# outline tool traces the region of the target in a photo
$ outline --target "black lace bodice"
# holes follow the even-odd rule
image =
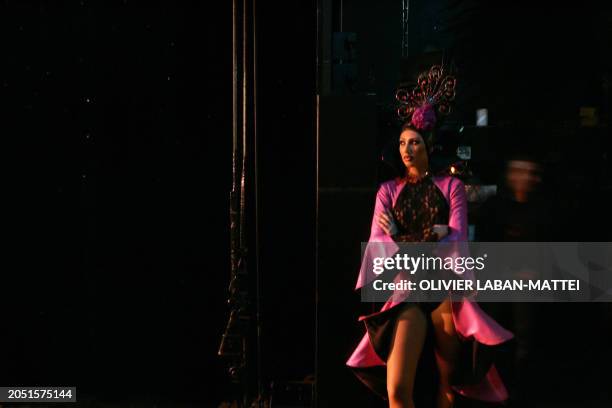
[[[392,211],[399,233],[392,237],[395,241],[408,242],[417,242],[436,241],[437,237],[432,230],[433,224],[448,224],[449,214],[449,206],[443,194],[435,184],[431,176],[428,175],[417,181],[413,182],[408,181],[399,193]]]

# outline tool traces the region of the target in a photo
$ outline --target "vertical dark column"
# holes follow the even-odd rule
[[[232,188],[230,195],[230,247],[231,271],[229,293],[229,316],[218,354],[227,360],[230,375],[238,386],[237,393],[241,395],[242,402],[245,406],[256,396],[260,394],[261,386],[260,318],[259,309],[260,290],[258,246],[257,187],[255,117],[255,49],[254,44],[255,28],[254,1],[234,0],[232,10],[233,39],[232,43],[233,63],[233,122],[232,137],[233,141]]]
[[[256,139],[257,211],[258,227],[256,251],[258,255],[260,338],[260,385],[266,397],[269,391],[276,405],[297,403],[299,395],[309,399],[314,369],[314,296],[315,260],[314,256],[316,152],[315,148],[316,66],[316,2],[300,1],[289,4],[281,1],[257,1],[254,7],[255,83]]]

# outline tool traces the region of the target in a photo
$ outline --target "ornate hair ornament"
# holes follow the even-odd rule
[[[396,98],[400,104],[397,112],[401,120],[406,120],[410,117],[410,122],[417,130],[430,130],[435,127],[437,119],[437,114],[445,115],[451,112],[451,102],[455,97],[456,79],[452,76],[444,74],[444,68],[438,65],[434,65],[426,72],[419,74],[417,81],[417,85],[414,89],[410,90],[403,88],[398,89],[396,93]]]

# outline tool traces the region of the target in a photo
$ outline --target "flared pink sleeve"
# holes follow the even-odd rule
[[[377,220],[383,212],[392,209],[393,203],[393,197],[391,189],[392,180],[387,182],[382,183],[377,193],[375,203],[374,212],[372,220],[370,236],[362,257],[361,265],[355,289],[359,289],[371,282],[376,276],[372,271],[373,259],[377,257],[391,257],[396,253],[399,248],[391,237],[386,234],[378,224]]]
[[[468,237],[468,222],[467,218],[468,210],[467,198],[464,183],[458,179],[453,177],[448,179],[449,187],[448,185],[449,191],[448,198],[450,210],[448,228],[449,226],[449,234],[441,240],[442,242],[453,241],[467,241]]]

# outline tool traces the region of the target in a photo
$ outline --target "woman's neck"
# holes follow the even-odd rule
[[[406,178],[408,182],[415,182],[420,180],[428,174],[428,171],[425,169],[414,167],[409,167],[406,172]]]
[[[421,178],[427,175],[428,174],[427,169],[414,167],[409,167],[407,170],[406,174],[408,178]]]

